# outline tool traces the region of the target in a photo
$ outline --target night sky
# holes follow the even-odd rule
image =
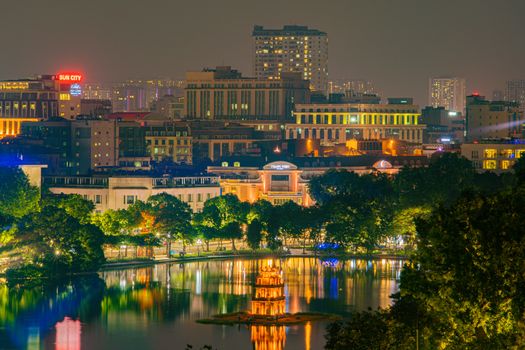
[[[41,73],[55,73],[61,70],[81,70],[88,81],[110,82],[132,78],[183,78],[186,70],[200,70],[203,66],[230,65],[250,76],[252,71],[252,55],[251,32],[254,24],[280,28],[284,24],[306,25],[327,32],[329,36],[329,79],[364,78],[371,79],[383,96],[414,96],[419,104],[426,104],[428,77],[434,75],[453,75],[466,77],[468,91],[476,90],[491,97],[492,89],[502,89],[505,79],[525,78],[525,0],[275,0],[267,1],[235,0],[171,1],[149,0],[13,0],[1,2],[1,34],[0,79],[19,78]]]

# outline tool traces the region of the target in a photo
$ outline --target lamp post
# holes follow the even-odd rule
[[[200,256],[200,248],[202,244],[202,240],[200,239],[198,239],[196,243],[197,243],[198,256]]]

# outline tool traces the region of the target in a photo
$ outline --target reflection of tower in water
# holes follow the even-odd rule
[[[251,339],[253,346],[253,350],[280,350],[284,349],[285,342],[286,338],[285,327],[283,326],[274,326],[256,325],[252,325],[251,328]]]
[[[280,269],[273,267],[271,261],[268,261],[267,265],[260,268],[259,273],[256,279],[254,290],[254,295],[251,302],[251,314],[260,317],[266,316],[277,320],[280,315],[284,315],[285,311],[285,306],[284,283]],[[276,325],[251,325],[251,339],[254,350],[280,350],[284,349],[286,335],[284,326]]]

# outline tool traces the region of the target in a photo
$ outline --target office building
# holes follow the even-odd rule
[[[525,109],[525,78],[520,80],[511,80],[506,82],[505,97],[506,101],[519,103],[522,110]]]
[[[294,114],[295,123],[289,123],[285,125],[286,139],[319,139],[324,144],[328,145],[346,142],[353,139],[362,140],[376,140],[387,139],[400,140],[415,143],[422,143],[425,126],[418,123],[420,114],[418,106],[413,104],[412,98],[389,98],[387,104],[361,104],[347,103],[297,104]]]
[[[488,101],[482,96],[477,95],[467,96],[466,121],[466,137],[468,141],[472,141],[484,139],[522,138],[523,113],[519,108],[519,104],[515,102],[499,101]]]
[[[148,154],[152,160],[159,162],[167,160],[175,163],[192,164],[192,138],[189,126],[187,123],[172,123],[164,123],[161,125],[150,125],[144,126],[145,130],[145,137]]]
[[[54,117],[61,117],[69,119],[74,119],[80,112],[81,87],[79,84],[83,78],[81,74],[73,73],[61,73],[54,75],[41,75],[34,78],[3,81],[0,82],[0,137],[11,136],[15,136],[19,134],[21,130],[21,123],[48,119]]]
[[[436,107],[442,107],[449,111],[464,113],[465,109],[466,87],[466,83],[464,78],[452,77],[434,77],[429,79],[429,106]]]
[[[502,141],[484,141],[473,143],[465,143],[461,145],[461,155],[466,158],[472,161],[474,168],[480,172],[489,171],[497,173],[512,171],[511,170],[516,161],[525,155],[525,145],[523,142],[509,141],[500,140]]]
[[[255,55],[254,60],[254,74],[259,79],[279,79],[284,72],[295,72],[300,73],[302,78],[310,81],[312,90],[320,91],[326,93],[327,89],[328,73],[328,37],[326,33],[315,29],[311,29],[306,26],[286,25],[281,29],[266,29],[262,26],[255,25],[252,34],[254,42]]]
[[[241,73],[227,66],[211,69],[205,69],[199,72],[187,72],[186,77],[185,100],[185,110],[184,114],[187,118],[196,119],[257,120],[291,120],[294,104],[309,102],[309,95],[308,82],[302,79],[298,73],[284,73],[278,78],[271,80],[261,80],[254,78],[243,77]]]
[[[443,107],[436,107],[426,106],[421,112],[420,123],[426,125],[423,140],[424,144],[441,143],[446,144],[451,143],[455,144],[463,142],[464,138],[465,124],[465,119],[461,113],[447,110]]]

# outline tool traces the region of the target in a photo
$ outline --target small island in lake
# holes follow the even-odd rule
[[[251,303],[251,311],[244,311],[232,313],[215,315],[211,318],[198,320],[197,322],[207,324],[227,324],[232,325],[237,324],[260,325],[289,325],[304,324],[311,321],[332,320],[340,319],[340,317],[332,314],[311,312],[290,314],[285,312],[285,306],[284,283],[281,270],[270,265],[261,267],[255,283],[255,291]]]

